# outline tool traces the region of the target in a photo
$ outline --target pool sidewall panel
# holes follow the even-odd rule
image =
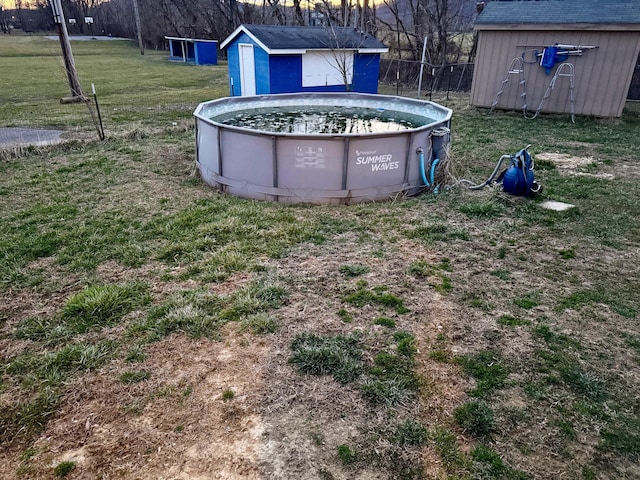
[[[247,198],[266,200],[273,200],[273,196],[259,191],[260,187],[273,187],[273,178],[274,172],[272,144],[272,137],[263,135],[247,135],[246,133],[222,129],[220,143],[222,162],[223,177],[234,182],[226,188],[229,193]]]
[[[198,144],[197,154],[198,168],[203,179],[208,185],[216,187],[219,185],[212,174],[219,174],[219,154],[217,141],[218,127],[206,123],[198,118],[197,133],[197,140]]]
[[[347,188],[351,190],[375,187],[383,187],[403,184],[406,160],[407,139],[410,134],[398,134],[388,137],[374,137],[352,138],[349,147],[349,157],[347,177]]]
[[[341,190],[344,150],[342,139],[326,139],[322,138],[310,139],[281,137],[277,139],[278,188],[287,189],[336,190]]]

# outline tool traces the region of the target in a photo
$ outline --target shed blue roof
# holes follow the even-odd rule
[[[640,24],[640,1],[636,0],[539,0],[537,1],[494,1],[487,4],[482,12],[476,19],[476,25],[500,24],[618,24],[622,25],[635,24]]]
[[[373,36],[348,27],[314,27],[292,26],[260,25],[248,25],[239,26],[221,45],[223,49],[240,34],[244,32],[254,39],[258,43],[269,53],[276,53],[280,51],[303,51],[317,49],[346,49],[362,51],[377,51],[381,53],[388,51],[387,47]]]

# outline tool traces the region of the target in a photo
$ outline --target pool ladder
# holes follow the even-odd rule
[[[526,82],[524,72],[523,60],[521,57],[517,57],[512,60],[509,68],[496,95],[495,99],[491,105],[490,113],[492,113],[495,108],[498,104],[500,98],[513,75],[518,75],[519,79],[518,81],[521,92],[520,94],[523,103],[522,107],[523,113],[526,117],[527,106],[526,97]]]
[[[574,84],[574,64],[566,62],[568,63],[563,63],[558,66],[554,75],[535,113],[531,116],[528,117],[525,110],[525,117],[529,119],[534,119],[539,114],[548,98],[549,98],[556,85],[556,81],[561,77],[565,77],[569,78],[570,84],[569,89],[569,93],[571,113],[571,121],[575,124],[575,107]]]

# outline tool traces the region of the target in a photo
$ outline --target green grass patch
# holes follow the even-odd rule
[[[133,283],[111,284],[88,287],[68,298],[60,312],[50,317],[31,317],[20,322],[13,333],[16,338],[31,340],[48,344],[55,344],[69,340],[75,336],[90,331],[98,331],[104,328],[116,325],[129,313],[148,304],[151,300],[148,284],[143,283]]]
[[[408,273],[413,276],[420,278],[436,278],[428,284],[441,294],[445,294],[453,289],[451,278],[443,272],[451,271],[451,265],[448,258],[445,258],[439,265],[435,265],[428,262],[423,259],[419,259],[413,262],[408,269]]]
[[[638,310],[637,300],[624,301],[628,295],[625,291],[622,296],[619,292],[614,293],[608,288],[601,288],[581,290],[560,299],[559,307],[563,309],[579,309],[585,305],[592,305],[600,303],[606,304],[615,312],[625,318],[636,318]]]
[[[248,328],[253,334],[262,335],[272,334],[277,331],[279,324],[275,317],[269,313],[265,312],[262,312],[248,316],[242,323],[244,328]]]
[[[420,240],[428,244],[432,244],[441,242],[445,242],[458,240],[467,241],[472,240],[469,234],[466,230],[459,228],[452,228],[445,224],[438,223],[433,225],[427,225],[419,226],[404,232],[408,238]]]
[[[229,198],[199,199],[191,206],[173,215],[157,215],[144,228],[145,234],[160,239],[158,258],[173,265],[189,265],[183,277],[196,278],[206,281],[222,281],[234,272],[245,270],[255,266],[256,257],[280,258],[292,245],[304,242],[322,243],[333,228],[338,231],[342,228],[339,221],[319,222],[312,218],[298,219],[291,210],[267,203],[250,202]]]
[[[253,322],[256,328],[269,330],[275,327],[266,314],[271,310],[280,308],[286,300],[289,291],[278,281],[266,276],[261,276],[252,281],[249,285],[226,297],[221,297],[203,289],[189,290],[176,293],[170,297],[162,304],[151,309],[146,319],[130,325],[129,336],[142,337],[146,342],[157,341],[173,333],[183,333],[194,338],[218,338],[220,327],[230,321],[244,320],[246,326]],[[262,322],[262,326],[257,325]]]
[[[466,432],[475,436],[482,436],[490,434],[494,429],[494,413],[485,401],[472,400],[458,407],[454,411],[454,418],[459,426]]]
[[[360,336],[356,334],[348,336],[321,336],[311,333],[303,333],[296,336],[291,345],[292,354],[289,358],[289,363],[294,364],[300,373],[316,375],[330,375],[338,382],[344,384],[353,382],[359,378],[363,372],[362,355],[362,342]]]
[[[142,283],[128,283],[89,287],[69,298],[62,309],[61,320],[67,325],[71,325],[75,333],[83,333],[96,326],[100,327],[113,325],[125,315],[138,307],[149,303],[150,297],[147,285]]]
[[[446,257],[441,260],[439,264],[433,264],[423,259],[416,260],[409,266],[408,273],[411,275],[424,278],[435,275],[442,275],[443,271],[449,272],[453,270],[449,258]]]
[[[511,272],[508,270],[498,269],[490,272],[491,275],[505,281],[509,281],[511,278]]]
[[[356,454],[351,447],[346,444],[342,444],[337,447],[337,454],[340,461],[343,465],[350,465],[356,462],[357,458]]]
[[[130,363],[141,362],[145,360],[146,356],[143,345],[139,344],[135,344],[130,347],[125,356],[125,360]]]
[[[0,369],[5,379],[16,385],[20,401],[5,407],[0,415],[0,428],[5,433],[8,443],[28,441],[44,429],[48,421],[55,413],[62,396],[61,391],[64,384],[74,376],[81,373],[98,369],[112,358],[117,352],[118,345],[115,341],[107,340],[93,344],[87,343],[70,343],[58,348],[28,350],[4,363]]]
[[[11,360],[5,367],[5,372],[17,379],[27,388],[38,385],[56,387],[60,385],[72,375],[81,372],[97,369],[112,357],[118,345],[113,341],[107,340],[95,344],[81,343],[69,344],[55,350],[26,352]]]
[[[125,384],[139,383],[147,380],[151,377],[151,373],[147,371],[143,370],[139,370],[137,371],[128,371],[120,375],[120,381]]]
[[[478,217],[491,218],[501,216],[504,212],[504,206],[498,203],[491,201],[470,201],[458,208],[460,212],[470,217]]]
[[[384,317],[378,317],[372,322],[376,325],[384,326],[385,327],[391,329],[395,328],[396,324],[395,320],[391,318],[382,316]]]
[[[473,462],[473,478],[494,479],[529,480],[530,476],[523,472],[512,468],[505,464],[500,455],[486,445],[480,444],[473,448],[470,456]]]
[[[54,468],[54,472],[55,476],[60,477],[65,477],[69,474],[76,468],[75,462],[70,461],[65,461],[60,463]]]
[[[430,439],[439,454],[444,466],[448,473],[455,475],[467,476],[470,463],[466,455],[462,452],[457,443],[455,435],[447,429],[438,425],[430,433]]]
[[[434,343],[429,353],[429,358],[435,361],[443,363],[448,363],[451,359],[451,355],[448,349],[447,342],[447,338],[445,334],[441,333],[436,335]]]
[[[512,327],[519,326],[523,326],[530,325],[531,321],[517,317],[509,315],[502,315],[495,321],[500,325]]]
[[[338,317],[344,322],[346,323],[350,323],[353,319],[353,314],[344,308],[340,308],[337,312]]]
[[[411,419],[408,419],[397,425],[395,431],[392,436],[394,443],[401,445],[418,446],[422,446],[428,441],[429,435],[428,429],[421,423]]]
[[[637,415],[630,415],[626,414],[621,416],[614,422],[606,427],[601,434],[602,441],[599,447],[601,450],[615,453],[623,456],[635,462],[640,461],[640,421]]]
[[[339,272],[346,277],[356,277],[361,276],[369,272],[370,268],[368,266],[359,264],[352,264],[350,265],[343,265],[339,267]]]
[[[569,249],[560,250],[559,254],[562,259],[567,260],[576,258],[576,253],[574,249],[573,248],[569,248]]]
[[[582,347],[578,341],[564,334],[554,332],[547,324],[537,324],[532,332],[533,337],[537,339],[543,340],[550,349],[555,351],[562,350],[566,352],[566,349],[570,347],[574,349],[581,349]]]
[[[394,337],[396,344],[396,353],[391,353],[384,351],[377,354],[374,360],[374,366],[368,370],[368,374],[360,386],[363,397],[373,404],[381,404],[389,407],[397,405],[415,394],[419,388],[420,382],[415,370],[415,361],[416,349],[414,336],[407,332],[395,332]]]
[[[501,356],[496,352],[489,350],[484,350],[473,355],[456,357],[456,361],[461,365],[466,373],[476,379],[476,387],[468,394],[478,397],[484,397],[496,390],[505,387],[509,371],[501,362]]]
[[[528,310],[536,307],[540,305],[541,300],[540,299],[540,294],[537,292],[531,292],[519,297],[513,299],[514,304],[523,309]]]
[[[360,285],[357,290],[351,292],[344,297],[344,301],[356,307],[363,307],[369,305],[377,305],[381,307],[394,309],[399,314],[403,314],[409,311],[404,305],[403,300],[391,293],[387,292],[388,288],[385,286],[378,286],[371,289],[365,287],[367,286]]]
[[[37,394],[28,400],[18,404],[14,404],[4,407],[0,412],[0,427],[4,435],[7,446],[18,442],[26,443],[43,431],[48,421],[55,413],[61,399],[61,394],[59,389],[46,386],[38,390]]]

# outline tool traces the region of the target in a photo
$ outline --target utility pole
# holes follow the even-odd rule
[[[60,42],[71,93],[71,97],[61,99],[61,103],[79,103],[87,101],[84,95],[80,84],[75,66],[64,15],[61,4],[61,0],[50,0],[54,18],[54,22],[57,24]]]
[[[138,4],[138,0],[132,0],[133,2],[134,14],[136,26],[138,41],[139,46],[141,55],[144,55],[144,46],[142,38],[140,17]]]

